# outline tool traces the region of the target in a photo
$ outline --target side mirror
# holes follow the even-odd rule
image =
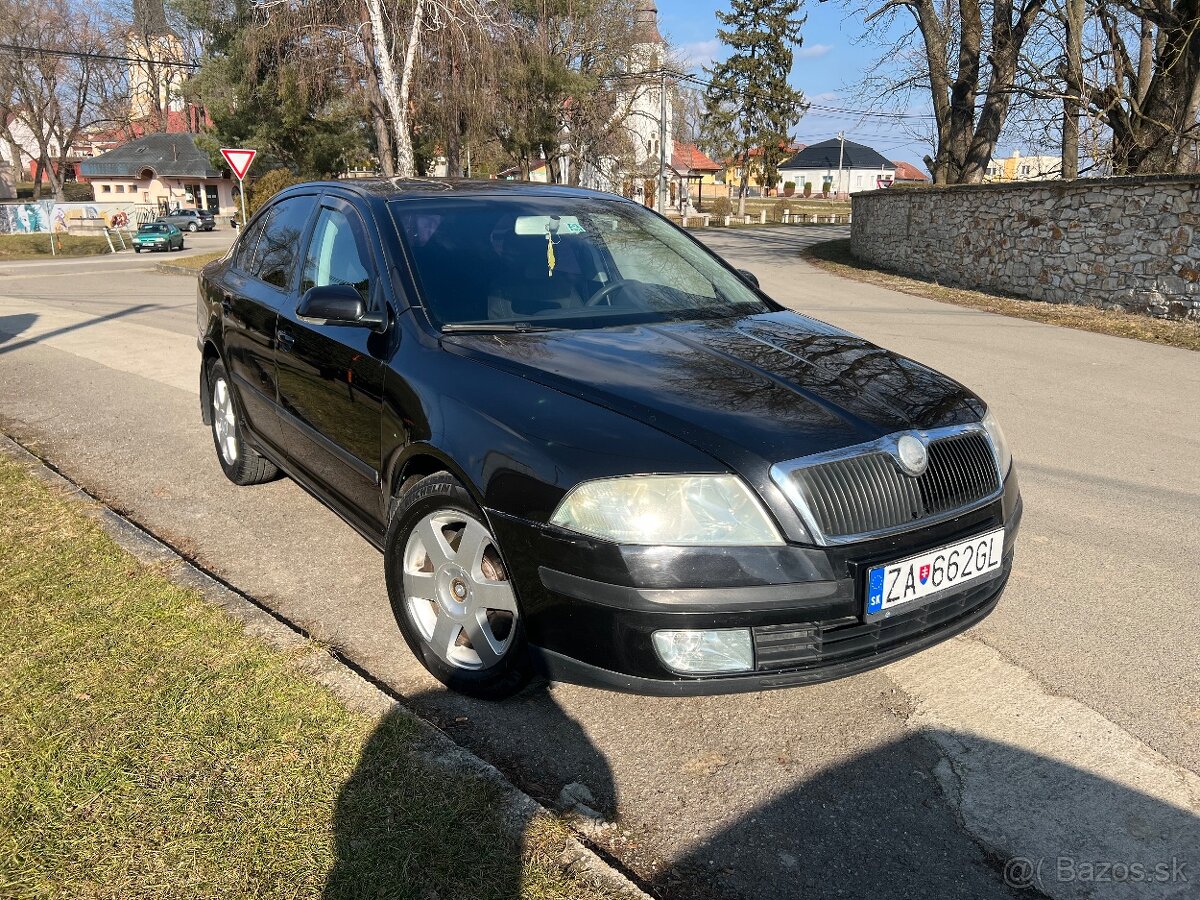
[[[311,288],[302,297],[297,309],[297,315],[302,318],[336,326],[355,326],[377,328],[385,324],[385,316],[380,313],[368,313],[357,289],[349,285],[336,284]]]
[[[748,270],[744,269],[737,269],[738,272],[744,280],[751,284],[751,285],[757,289],[761,288],[759,282],[756,276]]]

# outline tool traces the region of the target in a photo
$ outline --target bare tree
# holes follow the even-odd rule
[[[1189,171],[1196,166],[1195,149],[1200,131],[1200,0],[1095,0],[1094,14],[1099,36],[1098,52],[1104,62],[1102,80],[1085,86],[1086,101],[1094,115],[1112,131],[1112,165],[1115,174]]]
[[[913,28],[905,30],[899,41],[891,44],[883,56],[889,61],[907,62],[909,66],[885,85],[891,95],[917,89],[927,91],[933,110],[935,153],[925,160],[936,184],[980,183],[1002,133],[1017,86],[1017,77],[1023,46],[1042,13],[1046,0],[929,0],[888,0],[879,8],[860,7],[869,26],[885,26],[904,10],[912,17]]]
[[[0,83],[8,84],[9,96],[4,101],[14,119],[26,127],[37,147],[34,178],[36,196],[40,196],[42,177],[48,182],[57,199],[62,200],[69,158],[80,135],[94,120],[93,90],[105,67],[96,50],[105,46],[105,36],[98,26],[93,7],[68,0],[0,0],[0,29],[16,46],[35,49],[10,51],[0,54]]]

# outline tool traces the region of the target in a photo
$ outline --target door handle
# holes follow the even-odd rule
[[[291,332],[282,330],[277,332],[276,338],[278,349],[284,352],[291,352],[295,343],[295,337]]]

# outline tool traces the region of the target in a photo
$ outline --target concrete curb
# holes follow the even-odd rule
[[[503,822],[519,840],[536,819],[565,822],[510,782],[500,771],[449,738],[443,731],[415,714],[361,672],[314,642],[303,630],[235,588],[203,570],[147,530],[111,508],[6,435],[0,433],[0,453],[26,466],[32,475],[48,485],[64,491],[104,528],[114,541],[142,563],[158,567],[170,580],[200,593],[204,599],[240,623],[246,633],[279,650],[300,654],[299,667],[337,695],[348,708],[380,719],[387,714],[404,716],[414,724],[418,737],[414,752],[422,761],[495,784],[503,800]],[[563,872],[634,900],[652,900],[638,886],[576,837],[568,836],[557,863]]]
[[[156,263],[154,269],[163,274],[198,276],[200,270],[166,263]]]

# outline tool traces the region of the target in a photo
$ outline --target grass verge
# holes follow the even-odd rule
[[[994,294],[944,286],[934,282],[884,271],[865,264],[852,255],[848,238],[814,244],[801,252],[805,259],[822,270],[847,278],[934,300],[994,313],[1103,334],[1124,337],[1200,352],[1200,323],[1156,319],[1149,316],[1074,304],[1060,304],[1006,297]]]
[[[0,732],[0,895],[9,898],[338,898],[342,897],[593,898],[608,896],[557,868],[565,833],[555,821],[537,819],[522,838],[501,824],[496,786],[429,763],[412,752],[417,730],[409,718],[394,713],[379,720],[347,710],[332,693],[305,676],[295,657],[255,641],[201,597],[126,554],[80,507],[30,476],[21,465],[0,455]]]
[[[182,274],[180,270],[197,273],[208,263],[226,256],[224,251],[200,254],[173,259],[158,264],[158,268],[165,272],[173,274]]]
[[[0,235],[0,260],[9,260],[51,257],[51,234],[14,234]],[[110,253],[109,243],[104,236],[63,234],[55,236],[61,245],[57,255],[68,256],[88,256]]]

